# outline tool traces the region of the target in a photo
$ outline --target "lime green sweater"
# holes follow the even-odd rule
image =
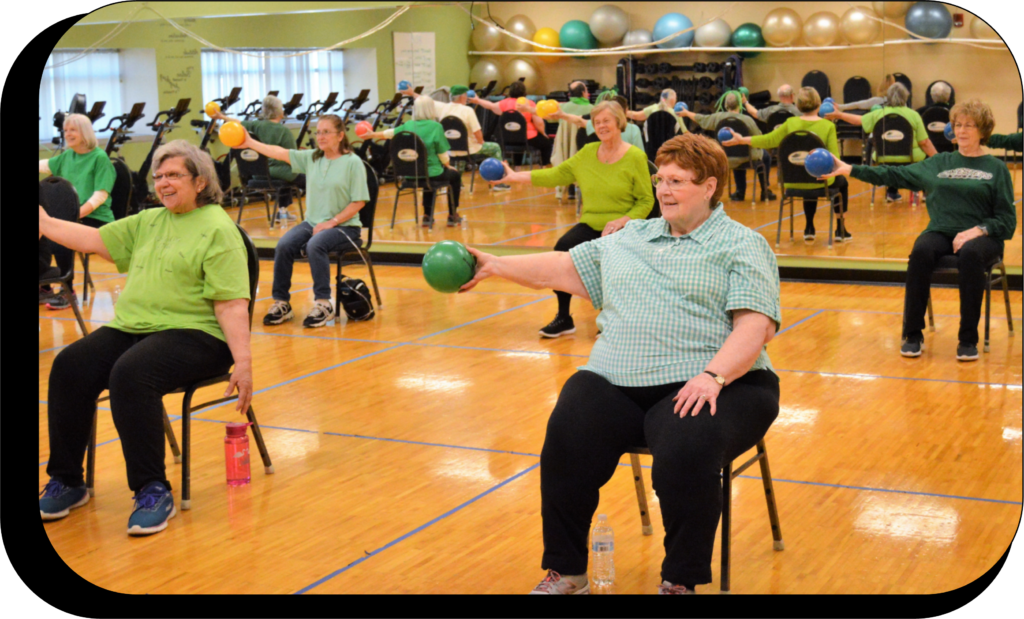
[[[835,124],[828,120],[823,119],[812,121],[804,120],[798,117],[793,117],[788,119],[774,130],[768,134],[751,137],[751,146],[767,149],[773,149],[778,147],[786,136],[797,131],[806,131],[817,135],[823,142],[828,151],[838,157],[840,155]],[[786,187],[796,189],[809,189],[819,185],[800,183],[787,183]],[[834,178],[827,179],[829,187],[833,184]]]

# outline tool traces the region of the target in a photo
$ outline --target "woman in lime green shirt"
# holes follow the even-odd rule
[[[813,87],[803,87],[798,91],[795,102],[802,115],[798,117],[791,117],[769,134],[749,137],[734,135],[733,139],[723,142],[722,146],[731,146],[739,144],[746,144],[765,149],[777,148],[786,136],[797,131],[807,131],[820,137],[828,150],[838,158],[839,150],[835,124],[818,116],[821,101],[820,96]],[[812,199],[804,199],[805,223],[804,239],[809,242],[814,240],[816,235],[814,224],[817,202]],[[841,196],[841,207],[844,213],[848,207],[848,183],[845,178],[829,179],[828,185],[832,188],[838,190]],[[838,220],[835,236],[837,241],[852,240],[852,235],[842,220]]]
[[[654,197],[646,153],[622,140],[622,133],[627,124],[625,112],[617,102],[603,102],[593,108],[591,115],[595,130],[601,142],[588,144],[568,160],[553,168],[528,172],[514,172],[505,162],[506,176],[494,183],[529,183],[541,187],[553,187],[577,184],[584,197],[580,222],[559,239],[554,250],[565,252],[580,244],[619,231],[632,219],[645,219],[653,209]],[[569,310],[572,295],[557,290],[558,312],[553,321],[540,330],[540,336],[551,338],[576,332]]]

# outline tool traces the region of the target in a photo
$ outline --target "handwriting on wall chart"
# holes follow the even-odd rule
[[[165,22],[161,22],[160,42],[163,52],[160,63],[159,82],[162,95],[173,95],[181,93],[183,83],[188,82],[200,73],[200,49],[197,43],[191,38],[175,29]],[[196,19],[184,19],[180,21],[183,26],[190,29],[194,26]]]
[[[423,85],[425,94],[433,91],[436,87],[435,64],[435,36],[433,32],[415,33],[397,33],[393,33],[394,55],[395,84],[403,80],[409,81],[414,87]]]

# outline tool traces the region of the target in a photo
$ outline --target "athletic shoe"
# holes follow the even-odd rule
[[[492,191],[501,192],[508,191],[512,190],[511,189],[510,185],[506,184],[499,184],[492,186]]]
[[[54,299],[55,294],[51,288],[45,287],[39,287],[39,305],[43,305]]]
[[[50,310],[61,310],[68,309],[71,305],[72,302],[77,303],[77,295],[72,291],[70,302],[67,297],[62,294],[55,294],[50,301],[46,302],[46,307]]]
[[[555,194],[556,199],[560,201],[561,201],[563,197],[564,189],[563,187],[556,187]]]
[[[682,585],[675,585],[667,581],[663,581],[658,587],[658,595],[672,595],[695,594],[695,592]]]
[[[277,214],[277,219],[280,220],[285,219],[288,221],[296,221],[297,217],[293,214],[285,210],[279,210]]]
[[[426,228],[432,228],[434,221],[432,217],[428,217],[424,216],[421,220],[421,227]]]
[[[840,226],[836,228],[835,237],[836,241],[840,242],[852,240],[853,236],[848,229],[844,229],[844,226]]]
[[[569,595],[590,594],[589,581],[580,586],[567,579],[563,578],[559,573],[553,570],[549,570],[547,575],[530,593],[530,595]]]
[[[729,195],[730,202],[731,201],[740,202],[744,200],[745,196],[740,193],[736,192]]]
[[[973,361],[978,360],[979,357],[977,345],[959,343],[957,349],[957,361]]]
[[[334,310],[330,302],[316,301],[312,309],[303,322],[303,326],[309,328],[316,328],[321,327],[334,318]]]
[[[176,515],[176,510],[171,492],[161,482],[150,482],[139,491],[133,498],[135,506],[128,522],[128,534],[135,536],[150,535],[164,530],[167,526],[168,520]]]
[[[77,487],[69,487],[55,479],[50,479],[40,494],[40,502],[39,500],[41,518],[45,521],[61,519],[67,516],[70,510],[85,505],[90,499],[87,489],[84,485]]]
[[[556,315],[555,319],[539,331],[540,336],[547,338],[556,338],[562,335],[575,333],[575,328],[573,319],[569,316]]]
[[[462,224],[464,218],[460,216],[449,216],[447,219],[447,227],[456,227]]]
[[[900,350],[900,354],[905,357],[919,357],[924,349],[923,341],[914,339],[913,340],[908,338],[904,340]]]
[[[275,301],[268,312],[263,319],[263,324],[266,326],[280,324],[293,318],[293,312],[290,303],[286,301]]]
[[[903,198],[901,193],[889,194],[888,192],[885,199],[887,203],[897,202],[902,201]]]
[[[762,201],[770,201],[768,202],[774,201],[778,199],[777,195],[770,190],[767,191],[767,198],[764,192],[762,192]]]
[[[804,240],[809,242],[813,242],[816,237],[816,231],[813,224],[808,223],[805,227],[804,236]]]

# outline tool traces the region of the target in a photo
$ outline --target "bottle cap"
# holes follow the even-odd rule
[[[598,520],[601,521],[607,520],[607,515],[605,514],[599,514],[598,516]]]
[[[234,422],[226,424],[226,430],[227,436],[242,436],[246,435],[247,429],[250,423],[241,423]]]

